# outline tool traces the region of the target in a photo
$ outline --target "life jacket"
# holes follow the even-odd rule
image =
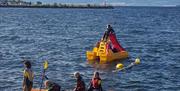
[[[26,83],[25,83],[27,87],[34,85],[33,84],[34,74],[31,69],[25,69],[23,73],[24,77],[25,77]]]
[[[93,78],[91,82],[93,88],[95,89],[99,89],[101,85],[101,79],[99,78]]]

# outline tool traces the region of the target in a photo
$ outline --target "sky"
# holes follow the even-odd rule
[[[169,6],[180,5],[180,0],[23,0],[26,1],[31,1],[33,2],[40,1],[44,3],[55,3],[53,2],[62,3],[90,3],[101,4],[106,1],[107,1],[108,4],[117,5],[132,6]]]

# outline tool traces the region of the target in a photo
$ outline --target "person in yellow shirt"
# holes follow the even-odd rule
[[[31,91],[31,90],[33,86],[34,73],[33,72],[31,68],[31,64],[30,61],[25,61],[24,64],[25,70],[24,68],[23,77],[23,91]]]

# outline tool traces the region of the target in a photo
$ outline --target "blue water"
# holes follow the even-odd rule
[[[174,7],[121,7],[114,9],[26,9],[0,8],[0,91],[21,91],[23,66],[22,61],[23,59],[27,59],[31,60],[35,74],[34,87],[39,87],[40,79],[40,75],[42,71],[42,64],[44,60],[49,60],[49,66],[47,73],[49,79],[58,83],[62,86],[62,89],[73,89],[76,80],[70,75],[74,72],[77,71],[81,72],[86,83],[88,85],[94,71],[98,70],[103,80],[102,84],[105,91],[178,91],[180,88],[180,46],[180,8]],[[140,57],[141,59],[141,64],[130,69],[124,72],[112,73],[112,69],[115,67],[115,63],[108,65],[92,65],[87,62],[85,52],[93,48],[95,42],[101,38],[106,27],[106,24],[112,24],[118,39],[123,47],[129,52],[130,58],[124,61],[120,61],[126,66],[131,63],[133,58]]]

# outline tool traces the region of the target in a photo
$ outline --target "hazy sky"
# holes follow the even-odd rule
[[[120,5],[124,5],[139,6],[167,6],[176,5],[180,5],[180,0],[106,0],[108,3],[113,4]],[[100,4],[98,3],[103,3],[105,0],[24,0],[27,1],[34,1],[32,2],[41,1],[47,3],[51,3],[55,2],[62,3],[95,3]]]

